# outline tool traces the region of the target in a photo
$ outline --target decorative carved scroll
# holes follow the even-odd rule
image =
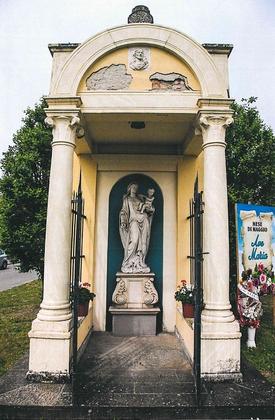
[[[115,304],[119,305],[123,305],[127,303],[127,291],[126,282],[122,279],[118,278],[117,280],[117,284],[114,292],[112,296],[112,300]]]
[[[158,302],[158,294],[155,288],[151,279],[147,279],[144,283],[144,293],[143,300],[144,304],[148,305],[152,305]]]

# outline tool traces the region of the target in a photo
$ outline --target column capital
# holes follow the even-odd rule
[[[203,148],[213,145],[226,147],[225,138],[225,133],[226,129],[229,125],[233,123],[233,111],[222,112],[220,111],[214,112],[210,112],[206,110],[200,110],[198,114],[196,128],[201,132],[203,139]]]
[[[79,126],[80,123],[79,112],[78,110],[68,111],[46,110],[46,116],[45,122],[48,126],[52,128],[53,138],[52,146],[59,145],[61,144],[70,146],[75,147],[75,136],[76,130]]]

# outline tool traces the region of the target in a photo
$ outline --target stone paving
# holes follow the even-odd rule
[[[29,355],[27,354],[19,360],[4,376],[0,377],[0,415],[1,413],[1,406],[49,406],[66,406],[71,404],[71,384],[65,384],[37,383],[31,383],[26,380],[25,376],[28,370],[28,363]]]
[[[141,406],[145,407],[175,405],[183,404],[182,394],[185,394],[184,405],[194,404],[194,382],[191,368],[183,352],[180,341],[173,335],[163,333],[153,337],[114,337],[109,334],[96,333],[90,338],[94,345],[89,345],[80,363],[79,368],[80,379],[79,384],[79,403],[84,405],[101,406]]]
[[[204,383],[202,397],[203,408],[196,407],[192,370],[184,353],[181,342],[172,334],[160,334],[154,337],[115,337],[108,333],[93,333],[79,364],[77,379],[77,392],[78,405],[72,407],[71,384],[34,384],[26,382],[25,375],[28,364],[28,356],[23,357],[9,372],[0,379],[0,419],[7,419],[98,419],[153,419],[230,418],[245,418],[274,419],[274,389],[262,376],[247,366],[243,367],[244,379],[242,383]]]

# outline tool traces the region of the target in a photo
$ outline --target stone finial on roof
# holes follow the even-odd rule
[[[129,15],[128,20],[128,24],[131,23],[149,23],[153,24],[153,18],[148,7],[143,5],[138,5],[132,9],[132,13]]]

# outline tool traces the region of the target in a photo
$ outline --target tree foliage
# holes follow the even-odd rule
[[[42,100],[32,109],[28,108],[25,112],[22,128],[14,135],[13,144],[4,155],[1,164],[3,175],[0,181],[0,235],[1,245],[13,260],[19,261],[22,272],[33,268],[42,278],[43,272],[47,198],[50,166],[52,131],[44,124],[45,114],[43,109],[46,104]],[[227,129],[227,147],[226,151],[228,183],[230,243],[231,278],[236,274],[236,254],[235,213],[234,206],[236,202],[270,205],[274,205],[275,189],[275,138],[271,129],[264,124],[255,105],[256,98],[252,97],[247,100],[243,99],[241,104],[233,103],[234,117],[234,123]]]
[[[1,162],[2,176],[0,183],[0,233],[1,245],[6,251],[11,260],[19,262],[21,271],[35,270],[39,277],[43,277],[43,266],[47,200],[51,153],[51,142],[52,138],[51,131],[45,124],[44,120],[46,116],[44,110],[45,104],[42,99],[33,109],[29,108],[25,111],[25,116],[22,121],[23,125],[13,137],[13,144],[8,149]]]
[[[257,205],[275,205],[275,137],[270,127],[266,126],[260,116],[259,112],[255,106],[256,98],[252,97],[248,99],[243,99],[241,104],[233,103],[234,117],[234,123],[227,130],[226,138],[227,142],[226,154],[228,187],[229,211],[230,254],[230,260],[231,278],[236,276],[236,237],[235,214],[235,203],[249,203]]]

